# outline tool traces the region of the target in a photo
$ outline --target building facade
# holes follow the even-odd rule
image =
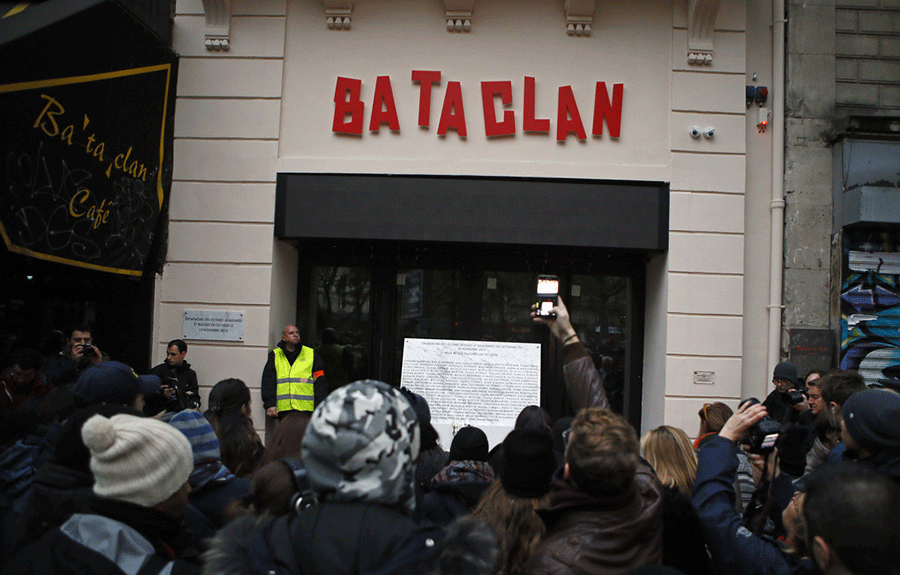
[[[355,349],[357,374],[399,382],[403,336],[548,342],[527,317],[537,273],[556,273],[581,335],[596,356],[612,356],[620,382],[616,405],[645,430],[666,422],[693,431],[702,402],[766,395],[771,366],[773,289],[772,245],[773,162],[780,156],[779,73],[778,27],[771,3],[699,0],[629,4],[544,0],[510,3],[495,0],[355,2],[308,0],[178,0],[172,44],[180,59],[167,263],[156,285],[153,338],[158,356],[169,339],[181,336],[186,311],[242,312],[244,341],[188,341],[204,387],[235,375],[257,388],[262,367],[284,324],[298,322],[305,343],[314,344],[327,326],[337,329]],[[556,416],[566,411],[565,398],[554,386],[555,349],[547,345],[542,399]],[[258,399],[253,419],[263,420]],[[776,347],[781,348],[779,309]]]
[[[851,2],[790,3],[788,12],[786,189],[784,315],[783,355],[792,359],[805,371],[830,367],[859,370],[869,382],[900,376],[900,320],[897,315],[898,291],[898,228],[900,209],[900,62],[900,3],[888,0]]]

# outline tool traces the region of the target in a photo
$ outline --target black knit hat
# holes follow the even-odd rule
[[[552,476],[557,466],[553,448],[553,441],[548,431],[523,428],[511,431],[502,444],[503,456],[500,472],[500,477],[503,487],[509,494],[523,498],[541,498],[549,491]]]
[[[798,381],[798,372],[796,366],[790,362],[781,362],[776,365],[773,372],[773,379],[786,379],[796,384]]]
[[[423,427],[430,424],[431,420],[431,415],[429,406],[426,400],[423,396],[412,391],[405,387],[401,387],[400,391],[415,410],[420,427]]]
[[[851,395],[842,407],[843,422],[854,441],[862,448],[874,455],[883,452],[900,450],[900,428],[897,424],[900,419],[900,395],[890,391],[873,389],[858,392]]]
[[[452,441],[449,456],[449,460],[454,461],[464,461],[468,460],[486,462],[488,459],[488,440],[485,433],[479,428],[470,426],[466,426],[459,430],[454,437]]]

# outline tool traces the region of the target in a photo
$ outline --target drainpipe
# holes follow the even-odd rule
[[[773,71],[772,88],[772,124],[774,128],[772,134],[772,178],[770,210],[771,214],[770,293],[768,309],[769,315],[768,350],[768,374],[772,373],[776,364],[780,361],[783,304],[782,297],[783,282],[784,210],[785,206],[784,193],[784,158],[785,116],[784,112],[785,90],[784,72],[785,50],[785,7],[784,0],[773,0],[772,51],[772,67]]]

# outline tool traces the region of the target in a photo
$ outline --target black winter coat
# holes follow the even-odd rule
[[[302,575],[359,575],[367,573],[387,562],[402,545],[418,528],[411,518],[397,509],[369,503],[323,502],[296,514],[292,513],[268,522],[255,520],[250,517],[241,518],[227,525],[213,542],[213,546],[206,556],[207,572],[228,575],[255,573],[263,575],[270,573],[299,575],[302,564]]]
[[[66,522],[43,535],[40,540],[22,550],[7,567],[3,575],[16,575],[24,573],[67,575],[99,574],[122,575],[128,572],[116,562],[122,561],[158,564],[155,573],[170,568],[172,575],[186,575],[199,573],[199,557],[193,547],[191,538],[182,530],[181,522],[153,509],[120,501],[95,497],[86,502],[84,513],[75,514]]]

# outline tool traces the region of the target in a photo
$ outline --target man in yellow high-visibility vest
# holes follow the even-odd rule
[[[288,325],[283,329],[282,339],[274,349],[269,352],[267,363],[262,374],[261,389],[263,404],[267,417],[280,419],[290,412],[300,412],[308,415],[328,395],[328,387],[325,379],[323,363],[313,349],[302,345],[299,330],[296,325]]]

